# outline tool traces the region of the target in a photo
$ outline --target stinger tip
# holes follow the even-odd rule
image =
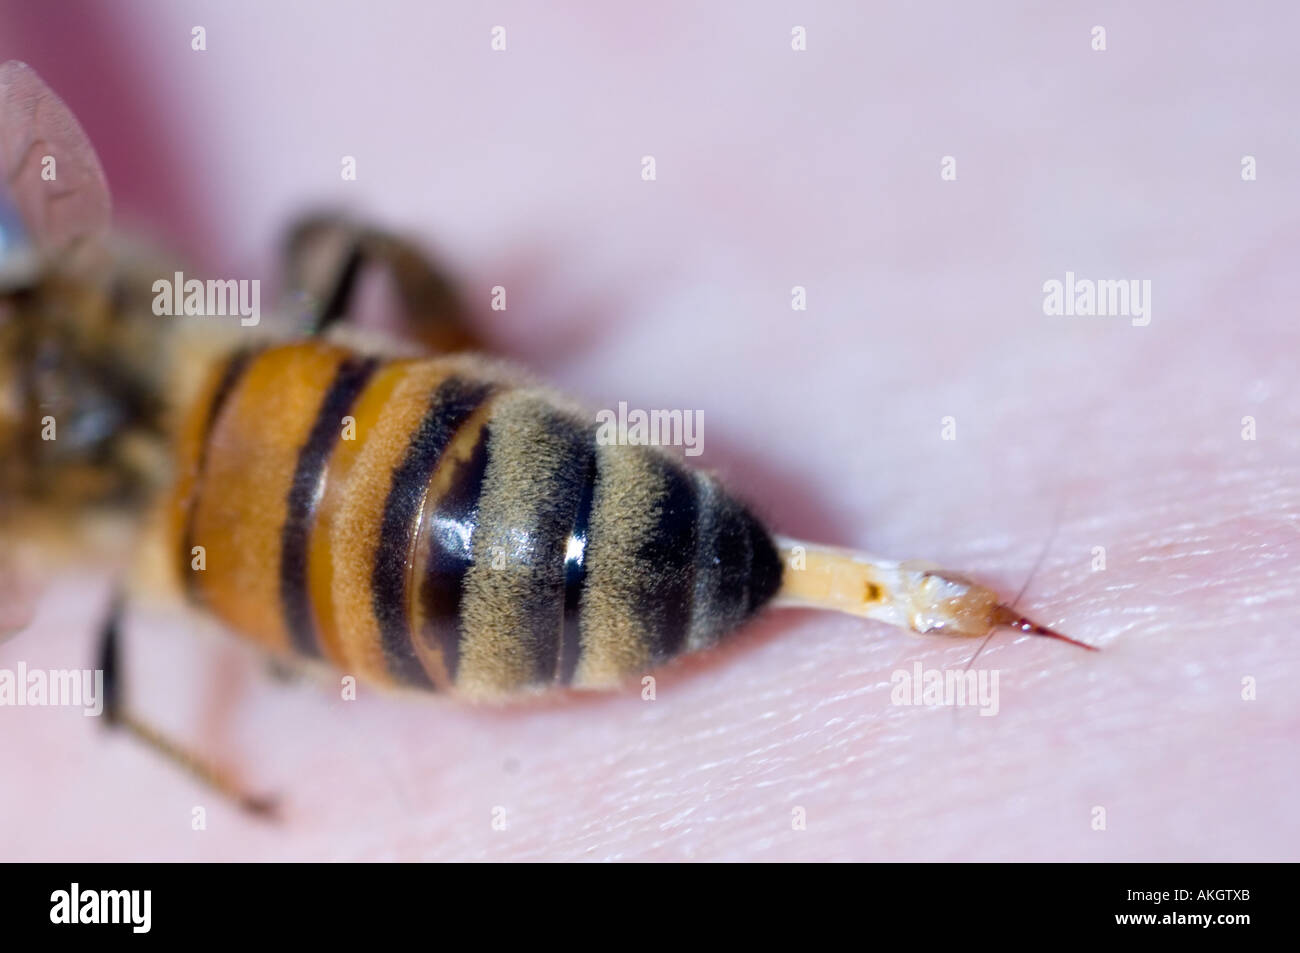
[[[1057,639],[1072,644],[1090,651],[1100,651],[1098,647],[1077,640],[1028,619],[1006,605],[999,605],[995,613],[994,620],[995,625],[1005,626],[1028,634]]]

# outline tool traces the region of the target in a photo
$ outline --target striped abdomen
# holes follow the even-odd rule
[[[190,414],[181,436],[182,464],[176,498],[177,558],[188,594],[238,630],[274,650],[325,659],[341,670],[374,680],[489,697],[555,685],[606,687],[683,652],[709,646],[768,602],[780,584],[781,566],[768,532],[711,477],[688,469],[652,447],[596,445],[594,423],[546,391],[518,384],[494,365],[463,356],[428,360],[376,360],[318,341],[236,354],[223,364]]]

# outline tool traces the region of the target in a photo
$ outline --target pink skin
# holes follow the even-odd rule
[[[283,799],[284,822],[272,827],[241,815],[142,748],[68,709],[0,708],[0,797],[0,855],[7,859],[1297,859],[1297,621],[1300,538],[1300,421],[1294,313],[1299,151],[1293,128],[1298,13],[1288,5],[1242,24],[1177,3],[1162,14],[1105,4],[1085,17],[1054,10],[854,13],[853,3],[794,14],[785,6],[662,4],[640,16],[546,12],[530,3],[497,14],[373,11],[361,45],[356,17],[185,3],[124,6],[121,23],[0,5],[0,56],[28,59],[69,102],[99,146],[119,207],[189,242],[214,275],[269,277],[276,230],[304,203],[344,202],[378,222],[414,230],[448,257],[496,344],[596,407],[684,407],[705,411],[704,456],[783,533],[900,558],[927,558],[1015,595],[1060,517],[1056,536],[1019,609],[1102,652],[1004,630],[974,666],[1000,672],[999,715],[891,704],[893,672],[963,666],[977,643],[914,636],[856,619],[808,612],[772,614],[713,654],[656,671],[656,695],[561,696],[521,708],[489,709],[370,692],[344,703],[333,680],[275,684],[242,642],[193,637],[197,624],[141,609],[129,620],[127,654],[136,709]],[[0,648],[0,666],[84,667],[107,589],[102,575],[57,581],[30,630]],[[1151,279],[1152,322],[1043,315],[1041,285],[1070,269],[1082,277]],[[113,120],[104,89],[137,93]],[[507,25],[508,51],[490,52],[490,26]],[[792,23],[808,27],[808,51],[789,50]],[[358,156],[359,181],[340,181],[341,156]],[[507,312],[484,307],[496,284],[509,289]],[[1109,50],[1090,50],[1092,23],[1107,26]],[[640,181],[641,155],[657,157],[658,181]],[[208,51],[188,49],[194,23],[207,27]],[[941,156],[957,157],[958,181],[940,181]],[[1258,157],[1259,181],[1241,181],[1244,154]],[[808,311],[790,310],[794,284],[808,287]],[[191,831],[193,806],[207,806],[207,831]],[[941,440],[942,418],[956,418],[956,440]]]

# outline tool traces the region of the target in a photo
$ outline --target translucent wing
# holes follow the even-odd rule
[[[42,256],[74,254],[73,244],[96,237],[110,224],[111,202],[102,167],[88,138],[70,110],[27,65],[11,60],[0,65],[0,292],[11,282],[29,276]],[[29,625],[45,581],[17,547],[4,537],[8,500],[0,499],[0,642]],[[0,294],[0,329],[11,316]],[[0,403],[0,436],[4,435],[4,406]],[[12,452],[7,445],[0,452]]]
[[[112,205],[103,170],[88,137],[69,109],[26,63],[10,61],[0,64],[0,257],[27,243],[44,253],[62,250],[79,238],[92,237],[107,229]]]

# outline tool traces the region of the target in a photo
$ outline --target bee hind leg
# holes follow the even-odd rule
[[[269,818],[276,814],[276,802],[272,798],[250,794],[242,789],[230,774],[178,743],[132,712],[124,703],[126,685],[121,662],[120,633],[125,604],[123,593],[119,590],[114,594],[109,611],[100,630],[97,663],[103,674],[103,716],[105,726],[112,729],[122,729],[206,786],[234,802],[243,809],[256,816]]]
[[[390,279],[400,311],[395,331],[438,353],[475,348],[479,343],[467,326],[467,310],[449,279],[437,269],[428,256],[413,243],[392,233],[355,224],[340,216],[324,213],[303,217],[287,231],[282,252],[286,283],[295,299],[290,308],[299,315],[304,333],[319,337],[335,325],[357,321],[358,290],[369,267],[381,267]]]

